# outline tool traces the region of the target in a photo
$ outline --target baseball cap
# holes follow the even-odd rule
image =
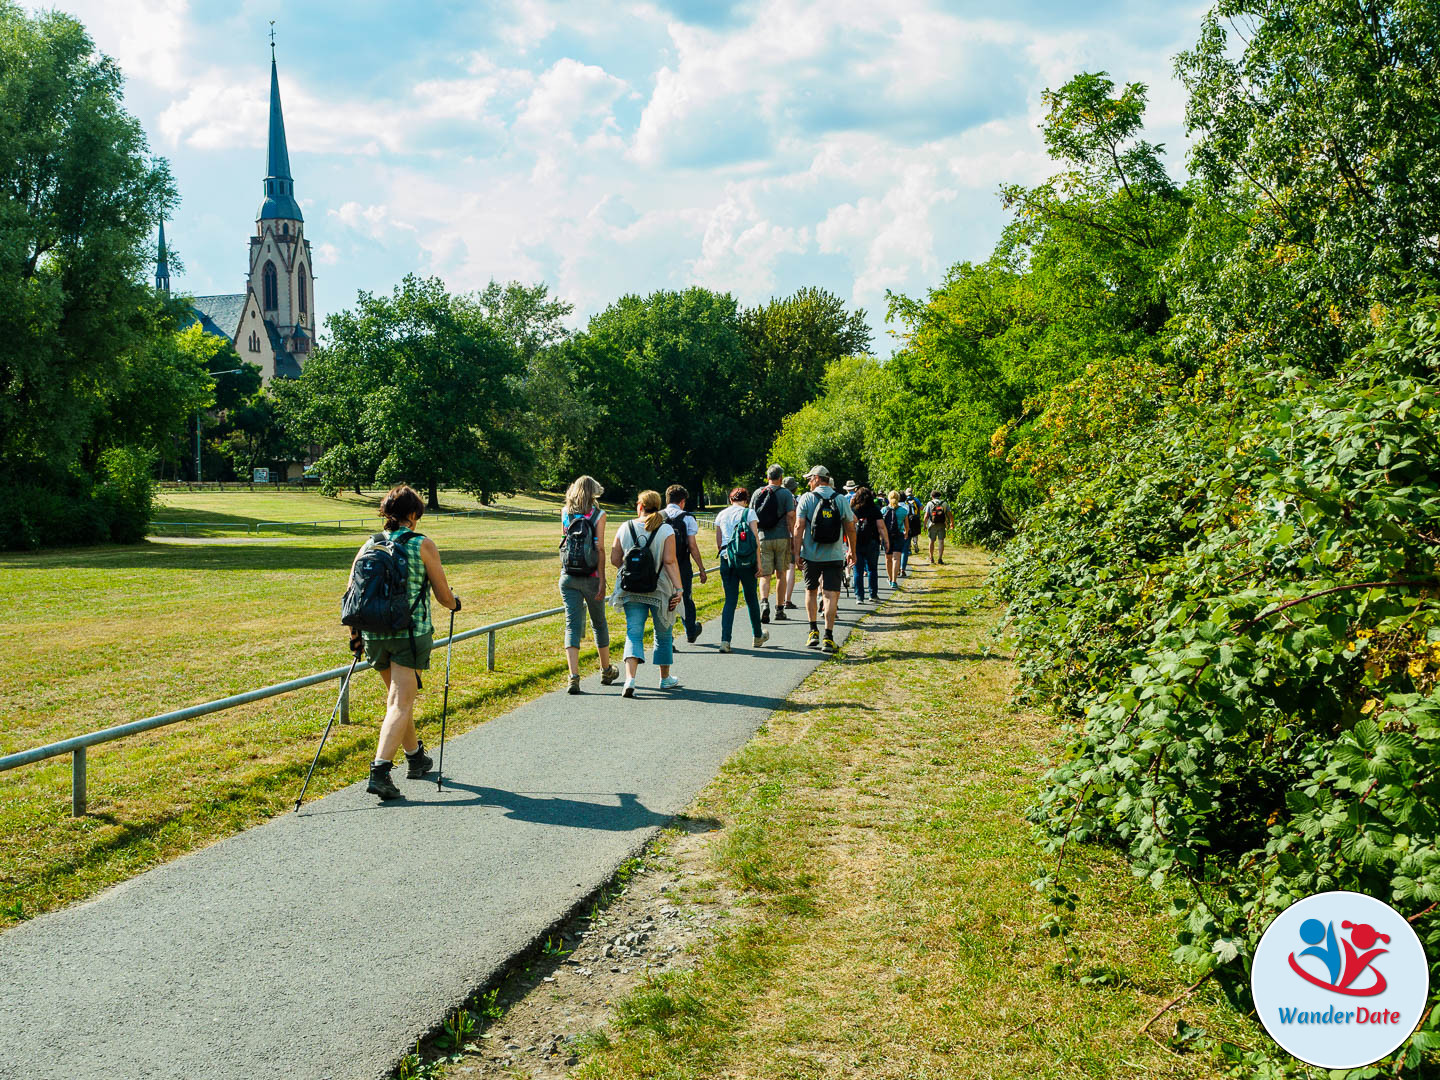
[[[804,476],[805,479],[815,478],[830,479],[830,474],[827,468],[822,465],[814,465]]]

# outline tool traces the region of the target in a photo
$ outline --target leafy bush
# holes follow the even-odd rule
[[[1072,720],[1066,756],[1047,776],[1033,815],[1055,852],[1071,841],[1105,840],[1126,849],[1135,871],[1158,884],[1176,877],[1189,888],[1175,906],[1186,921],[1175,956],[1214,973],[1237,1002],[1248,995],[1248,960],[1270,918],[1294,899],[1325,889],[1351,889],[1384,899],[1411,918],[1440,975],[1440,619],[1440,301],[1396,319],[1331,382],[1288,371],[1218,402],[1177,394],[1157,422],[1114,444],[1072,483],[1060,486],[1007,550],[998,585],[1008,601],[1026,687]],[[1410,1044],[1414,1058],[1436,1036],[1423,1031]]]
[[[84,546],[108,542],[133,543],[143,539],[149,526],[156,488],[151,473],[155,459],[153,451],[125,446],[104,453],[101,462],[106,479],[97,485],[79,473],[71,476],[63,484],[47,486],[32,483],[0,487],[0,500],[11,509],[15,527],[5,532],[1,548],[12,550]]]

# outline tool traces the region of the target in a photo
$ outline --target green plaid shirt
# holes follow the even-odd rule
[[[407,598],[413,610],[413,631],[397,635],[380,635],[365,631],[362,636],[367,640],[409,637],[411,632],[416,637],[434,633],[431,619],[428,584],[428,578],[421,554],[421,547],[424,537],[420,534],[412,533],[401,542],[407,557],[408,579]],[[387,531],[382,534],[389,540],[405,530]],[[366,542],[367,547],[374,544],[373,538]]]

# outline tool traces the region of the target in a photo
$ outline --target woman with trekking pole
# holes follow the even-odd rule
[[[559,588],[565,610],[565,650],[568,668],[568,694],[580,694],[579,654],[588,610],[599,656],[602,684],[611,685],[619,678],[619,670],[610,660],[610,639],[605,604],[607,578],[605,561],[606,513],[597,502],[604,489],[594,478],[586,475],[576,478],[567,491],[561,518],[560,571]]]
[[[370,538],[357,554],[355,565],[381,544],[403,551],[406,574],[406,600],[411,615],[409,628],[401,633],[352,632],[352,651],[363,649],[365,657],[382,678],[387,692],[386,712],[380,730],[376,757],[371,767],[367,791],[383,800],[397,799],[402,794],[391,778],[394,753],[403,746],[407,765],[407,779],[422,779],[434,765],[417,733],[414,721],[415,698],[422,684],[420,672],[429,669],[433,642],[433,626],[430,615],[429,593],[452,613],[461,610],[460,598],[451,591],[434,541],[414,531],[425,509],[420,495],[407,485],[397,485],[381,500],[380,513],[384,519],[384,531]]]
[[[647,620],[654,619],[654,661],[659,667],[661,690],[679,687],[679,679],[672,676],[674,619],[684,592],[677,562],[674,529],[665,520],[660,493],[649,489],[638,495],[635,518],[618,529],[611,549],[610,564],[618,570],[615,589],[610,602],[625,614],[626,629],[624,698],[633,698],[638,666],[644,662],[644,633]]]

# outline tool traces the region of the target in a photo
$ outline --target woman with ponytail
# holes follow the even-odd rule
[[[640,493],[636,506],[636,518],[617,530],[611,550],[611,565],[618,570],[612,605],[625,614],[626,630],[624,697],[634,698],[634,684],[639,665],[644,662],[644,633],[647,620],[653,619],[655,644],[652,660],[660,667],[660,689],[672,689],[679,686],[679,680],[670,674],[673,657],[673,629],[675,614],[682,597],[682,583],[677,561],[674,531],[661,511],[662,501],[659,492],[648,490]]]

